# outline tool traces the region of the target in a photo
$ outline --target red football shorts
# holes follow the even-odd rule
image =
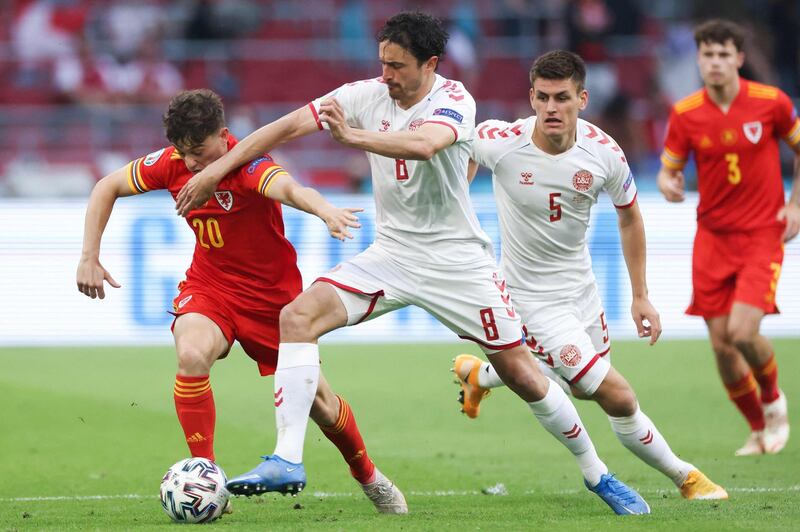
[[[222,296],[219,292],[196,283],[182,281],[178,287],[180,292],[173,302],[173,313],[176,317],[189,313],[198,313],[214,321],[219,327],[230,345],[237,340],[248,356],[257,363],[261,376],[274,375],[278,357],[279,331],[279,317],[280,309],[252,309],[252,301],[240,303],[230,296]]]
[[[692,270],[693,293],[692,302],[685,313],[702,316],[707,319],[730,314],[733,302],[743,303],[762,309],[766,314],[777,313],[775,295],[784,255],[783,227],[754,230],[744,233],[716,233],[698,226],[694,244]]]

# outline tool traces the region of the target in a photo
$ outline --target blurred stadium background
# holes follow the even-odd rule
[[[380,75],[373,35],[387,17],[402,9],[422,8],[444,19],[452,37],[439,73],[462,81],[478,101],[478,120],[529,115],[527,72],[533,57],[552,48],[567,48],[579,53],[587,60],[590,106],[584,117],[600,125],[622,145],[635,173],[648,229],[651,296],[664,317],[666,337],[704,337],[702,321],[682,316],[690,295],[690,258],[695,196],[682,205],[669,205],[655,192],[654,179],[670,104],[700,87],[691,26],[709,16],[726,16],[743,23],[749,31],[744,76],[779,86],[796,100],[800,95],[800,2],[793,0],[646,1],[642,0],[450,0],[430,2],[343,0],[196,0],[156,1],[8,0],[0,4],[0,262],[0,289],[7,299],[0,312],[0,345],[118,343],[169,343],[170,301],[191,256],[193,236],[173,214],[171,199],[162,193],[119,202],[107,231],[100,260],[124,286],[101,303],[85,299],[75,289],[74,272],[80,252],[85,202],[97,178],[165,144],[160,117],[170,96],[182,88],[210,87],[224,97],[230,129],[239,137],[343,83]],[[321,223],[286,208],[287,232],[298,248],[305,282],[368,245],[374,233],[368,166],[364,154],[342,148],[320,133],[282,148],[273,154],[301,181],[333,195],[336,204],[366,207],[364,228],[353,242],[342,245],[327,238]],[[618,338],[635,333],[628,316],[629,288],[619,247],[614,210],[601,201],[591,228],[591,247],[612,331]],[[454,336],[417,310],[405,310],[333,336],[341,340],[454,340]],[[789,244],[778,296],[784,314],[765,321],[768,333],[798,336],[800,327],[800,251],[797,241]],[[472,190],[482,223],[494,241],[498,240],[489,175],[480,175]],[[790,174],[791,155],[783,150],[785,176]]]

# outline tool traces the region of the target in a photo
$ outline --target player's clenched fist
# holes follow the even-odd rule
[[[345,119],[344,111],[338,101],[334,97],[323,101],[320,105],[320,111],[319,115],[320,121],[328,125],[331,134],[335,140],[342,142],[346,140],[349,127]]]
[[[179,215],[186,217],[190,211],[205,205],[208,201],[216,188],[217,184],[212,175],[201,171],[200,173],[196,174],[185,184],[176,197],[176,210]]]

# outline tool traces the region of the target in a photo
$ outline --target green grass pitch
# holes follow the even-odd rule
[[[540,427],[526,406],[505,389],[496,390],[484,404],[480,419],[470,420],[458,413],[457,390],[448,371],[453,355],[477,350],[468,344],[322,346],[323,369],[334,389],[351,403],[370,453],[377,465],[405,491],[411,513],[406,516],[379,516],[360,492],[336,450],[310,422],[305,453],[309,487],[297,498],[274,495],[234,500],[234,513],[210,526],[254,530],[406,530],[549,529],[586,531],[591,529],[796,530],[800,519],[800,440],[797,432],[781,455],[737,458],[732,453],[748,435],[746,425],[727,399],[715,371],[710,350],[706,341],[663,341],[651,349],[642,342],[615,342],[612,361],[636,388],[643,410],[653,419],[676,452],[730,490],[729,502],[685,502],[666,478],[644,465],[618,443],[599,408],[587,402],[577,405],[602,458],[619,477],[641,491],[653,509],[649,517],[616,517],[598,498],[583,488],[579,471],[569,454]],[[175,363],[171,348],[114,348],[0,349],[0,530],[122,530],[174,528],[159,506],[158,484],[167,467],[187,454],[171,400]],[[250,468],[275,445],[271,378],[259,378],[254,366],[238,349],[213,369],[212,382],[218,409],[216,447],[218,461],[231,477]],[[775,341],[782,386],[788,396],[793,427],[800,431],[799,339]],[[507,496],[485,495],[482,490],[503,483]]]

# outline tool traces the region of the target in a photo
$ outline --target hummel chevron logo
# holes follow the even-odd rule
[[[566,437],[568,439],[573,439],[578,437],[582,431],[582,428],[580,427],[576,424],[574,424],[573,428],[568,431],[564,432],[562,432]]]
[[[654,437],[653,433],[649,430],[648,430],[646,435],[638,440],[643,443],[645,445],[651,444],[654,438]]]
[[[275,407],[279,407],[283,402],[282,391],[283,393],[283,389],[281,386],[274,394],[274,396],[276,400],[274,404]]]

